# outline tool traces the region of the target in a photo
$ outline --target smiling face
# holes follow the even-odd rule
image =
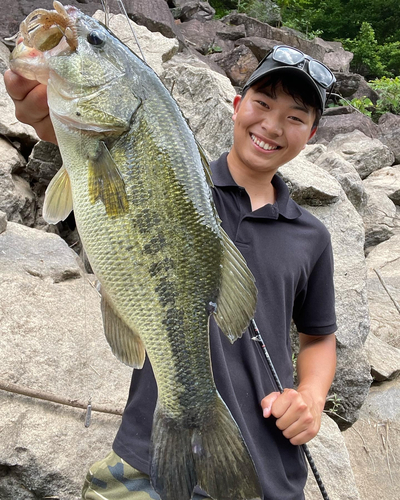
[[[279,167],[297,156],[317,129],[313,127],[316,115],[316,110],[285,92],[279,83],[272,92],[271,87],[263,86],[262,82],[249,88],[244,97],[236,96],[234,102],[234,143],[228,157],[228,164],[234,178],[236,173],[246,174],[254,176],[267,174],[272,178]]]

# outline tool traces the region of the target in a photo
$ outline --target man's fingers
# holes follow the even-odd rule
[[[267,396],[261,401],[261,406],[263,410],[263,415],[266,419],[267,418],[271,415],[271,409],[273,404],[280,395],[280,393],[278,392],[275,392],[271,393]]]
[[[26,79],[8,69],[4,76],[5,85],[7,91],[14,102],[15,108],[15,116],[20,122],[25,123],[34,127],[38,136],[43,140],[57,144],[57,142],[52,124],[49,115],[49,110],[47,100],[47,87],[36,81]]]
[[[9,70],[4,74],[4,79],[7,91],[14,102],[15,106],[15,114],[17,119],[22,122],[32,125],[43,120],[49,113],[47,101],[47,87],[36,81],[26,79]]]
[[[39,85],[39,82],[33,80],[29,80],[22,77],[10,70],[7,70],[4,75],[4,81],[7,91],[12,99],[18,101],[23,100],[32,89]]]
[[[284,389],[283,393],[279,395],[280,397],[276,399],[273,405],[272,410],[272,414],[278,419],[282,417],[290,408],[291,412],[295,411],[296,404],[300,398],[298,392],[293,389]],[[295,404],[295,408],[291,407]]]
[[[39,122],[36,122],[34,126],[37,134],[39,138],[45,141],[53,143],[57,145],[57,140],[55,134],[54,129],[49,116],[47,115],[44,119]]]

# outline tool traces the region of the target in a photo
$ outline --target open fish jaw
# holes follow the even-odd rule
[[[74,16],[80,11],[74,7],[68,7],[67,11],[62,4],[56,0],[53,4],[55,10],[39,9],[33,10],[20,25],[20,34],[23,39],[23,43],[29,47],[35,48],[41,51],[53,49],[58,44],[64,35],[71,49],[76,49],[78,42]]]

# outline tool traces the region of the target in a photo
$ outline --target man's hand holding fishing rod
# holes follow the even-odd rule
[[[42,139],[59,144],[65,165],[50,186],[44,213],[53,224],[73,210],[91,265],[103,281],[102,311],[107,339],[117,357],[135,368],[126,409],[111,453],[89,470],[83,491],[83,499],[107,498],[189,500],[194,487],[193,499],[225,500],[303,500],[307,471],[300,447],[318,433],[325,401],[336,367],[332,246],[328,232],[321,222],[290,198],[288,188],[276,173],[279,167],[297,156],[316,132],[334,76],[325,65],[290,46],[276,46],[263,59],[233,103],[234,135],[232,149],[208,166],[171,97],[152,71],[135,57],[123,71],[125,57],[131,56],[110,34],[71,7],[66,10],[56,5],[55,22],[62,24],[63,64],[57,65],[58,53],[51,54],[49,109],[46,99],[46,87],[8,71],[5,75],[6,87],[15,104],[18,119],[33,126]],[[112,99],[113,79],[107,76],[97,106],[105,106],[110,122],[92,129],[103,133],[99,140],[90,128],[96,109],[85,122],[89,98],[85,94],[117,65],[117,75],[129,74],[114,91],[120,96],[117,107]],[[58,86],[64,84],[62,73],[69,56],[92,63],[98,59],[103,70],[92,76],[83,64],[73,66],[84,71],[74,77],[74,82],[86,78],[74,92],[73,113],[68,116]],[[300,349],[297,360],[298,387],[293,389],[293,368],[289,332],[292,319],[299,333]],[[102,252],[105,244],[114,261],[109,281]],[[132,304],[147,295],[154,301],[131,314]],[[259,340],[243,332],[254,319],[259,327]],[[199,345],[197,335],[186,336],[197,322],[206,333]],[[115,232],[116,222],[130,234],[126,241]],[[25,62],[15,61],[13,70],[24,74]],[[72,198],[56,191],[60,186],[72,188]],[[119,264],[125,273],[121,278],[124,288],[118,289]],[[74,22],[85,25],[75,32],[69,28]],[[211,194],[204,180],[212,176]],[[92,241],[93,235],[103,239],[100,246]],[[34,42],[38,31],[26,31]],[[69,131],[70,126],[79,127],[80,135]],[[209,367],[208,342],[211,351],[212,375]],[[126,156],[133,164],[120,163]],[[74,161],[83,148],[84,157]],[[214,204],[222,223],[215,218]],[[189,287],[182,296],[182,283]],[[179,202],[169,196],[184,196]],[[180,124],[174,132],[170,123]]]

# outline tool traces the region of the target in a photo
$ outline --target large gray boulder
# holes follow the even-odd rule
[[[194,19],[198,20],[202,22],[211,21],[215,14],[215,10],[208,2],[197,0],[175,0],[173,1],[175,8],[171,10],[175,19],[180,19],[183,23]]]
[[[328,151],[337,153],[354,166],[362,179],[366,178],[373,172],[382,168],[391,166],[394,162],[394,156],[390,149],[378,140],[370,138],[357,129],[350,133],[338,135],[332,139],[328,146]]]
[[[342,435],[336,423],[324,413],[322,417],[320,433],[313,440],[308,443],[308,446],[330,500],[361,500],[351,466],[348,452]],[[310,467],[305,492],[306,500],[321,500],[321,493]]]
[[[237,87],[243,87],[250,76],[258,66],[258,60],[251,49],[244,45],[239,45],[230,51],[219,54],[215,54],[210,57],[213,62],[217,64],[223,69],[233,85]]]
[[[396,163],[400,163],[400,143],[399,139],[400,133],[400,116],[390,113],[386,113],[380,118],[378,123],[381,141],[391,149],[395,157]]]
[[[373,248],[366,259],[368,270],[368,296],[371,321],[371,331],[375,336],[400,350],[400,331],[399,327],[400,301],[400,235],[396,234],[386,241]],[[376,274],[377,270],[381,278]]]
[[[342,429],[357,421],[358,412],[367,396],[371,381],[370,366],[363,346],[369,332],[369,317],[367,300],[366,271],[364,252],[364,229],[361,217],[348,199],[338,182],[320,167],[314,165],[300,157],[293,160],[279,169],[280,173],[297,201],[302,204],[326,225],[331,234],[335,265],[335,273],[336,307],[338,330],[336,334],[338,347],[338,362],[336,374],[330,393],[341,400],[340,407],[331,415]]]
[[[327,144],[334,139],[334,137],[340,134],[348,134],[358,130],[368,137],[373,138],[379,138],[379,128],[370,118],[363,114],[358,112],[354,112],[343,114],[336,114],[342,112],[342,108],[333,108],[336,113],[331,115],[327,109],[327,113],[322,116],[316,135],[312,138],[311,143],[320,143]]]
[[[364,186],[367,199],[366,206],[362,214],[365,230],[365,248],[369,249],[387,240],[394,235],[398,225],[398,218],[395,204],[389,198],[384,191],[369,185],[364,180]]]
[[[243,27],[228,26],[219,20],[214,20],[204,23],[197,19],[193,19],[187,22],[181,24],[181,31],[187,44],[195,49],[200,53],[207,56],[215,52],[228,51],[234,49],[234,40],[243,37],[245,34]]]
[[[371,174],[364,182],[365,186],[370,188],[374,188],[382,192],[388,196],[396,205],[400,205],[400,165],[394,165],[393,167],[389,166],[384,167],[379,169]]]
[[[306,158],[298,157],[279,168],[278,172],[288,186],[292,197],[296,202],[302,205],[321,206],[336,204],[341,197],[342,191],[338,183],[333,180],[324,170],[310,162]]]
[[[5,44],[0,41],[0,73],[4,75],[5,71],[9,68],[9,64],[10,52],[8,48]]]
[[[177,39],[165,37],[160,33],[153,33],[146,27],[130,21],[135,32],[139,44],[148,65],[159,75],[162,71],[162,63],[167,61],[173,57],[179,50],[179,44]],[[109,28],[134,52],[140,57],[141,53],[137,44],[133,37],[131,29],[124,15],[119,14],[110,16]],[[98,10],[92,17],[104,23],[105,17],[103,11]]]
[[[336,94],[338,94],[344,98],[348,98],[352,99],[358,97],[360,98],[365,97],[369,98],[375,105],[379,98],[378,94],[369,86],[363,76],[354,73],[346,72],[335,72],[336,82],[333,91]]]
[[[10,142],[0,137],[0,209],[7,214],[7,218],[12,221],[23,223],[29,226],[33,226],[35,221],[36,211],[36,200],[28,182],[19,175],[25,166],[26,162],[22,156],[13,146]]]
[[[0,234],[0,350],[2,354],[2,385],[10,383],[37,391],[43,391],[62,397],[118,408],[124,407],[132,371],[114,358],[103,334],[99,294],[81,271],[76,255],[59,236],[9,222],[5,231]],[[121,417],[93,412],[93,424],[85,429],[85,411],[38,400],[0,390],[0,420],[2,424],[2,445],[0,449],[0,469],[7,474],[0,474],[0,498],[7,500],[32,500],[37,498],[56,497],[65,500],[78,500],[85,473],[91,463],[104,457],[109,451]]]
[[[205,64],[191,56],[187,56],[183,54],[177,54],[173,59],[164,65],[164,71],[162,78],[168,88],[173,88],[173,94],[197,139],[211,159],[216,159],[225,151],[230,149],[232,142],[233,123],[232,118],[233,108],[232,104],[235,92],[228,78],[212,70]]]
[[[371,365],[371,371],[374,381],[381,382],[397,378],[400,374],[400,350],[388,344],[375,336],[374,334],[370,333],[367,338],[365,345],[368,359]]]
[[[400,458],[400,378],[396,380],[372,387],[370,393],[361,410],[359,420],[349,429],[344,432],[343,436],[349,453],[350,461],[360,496],[364,500],[399,500],[400,482],[399,466]]]
[[[128,15],[134,22],[145,27],[151,31],[161,33],[164,37],[171,38],[175,38],[179,40],[182,48],[185,46],[184,41],[178,25],[175,22],[172,14],[165,0],[124,0],[124,4]]]
[[[331,174],[340,184],[348,198],[360,214],[364,212],[367,202],[367,197],[365,189],[359,174],[354,166],[340,155],[331,151],[327,151],[316,160],[316,164]]]

